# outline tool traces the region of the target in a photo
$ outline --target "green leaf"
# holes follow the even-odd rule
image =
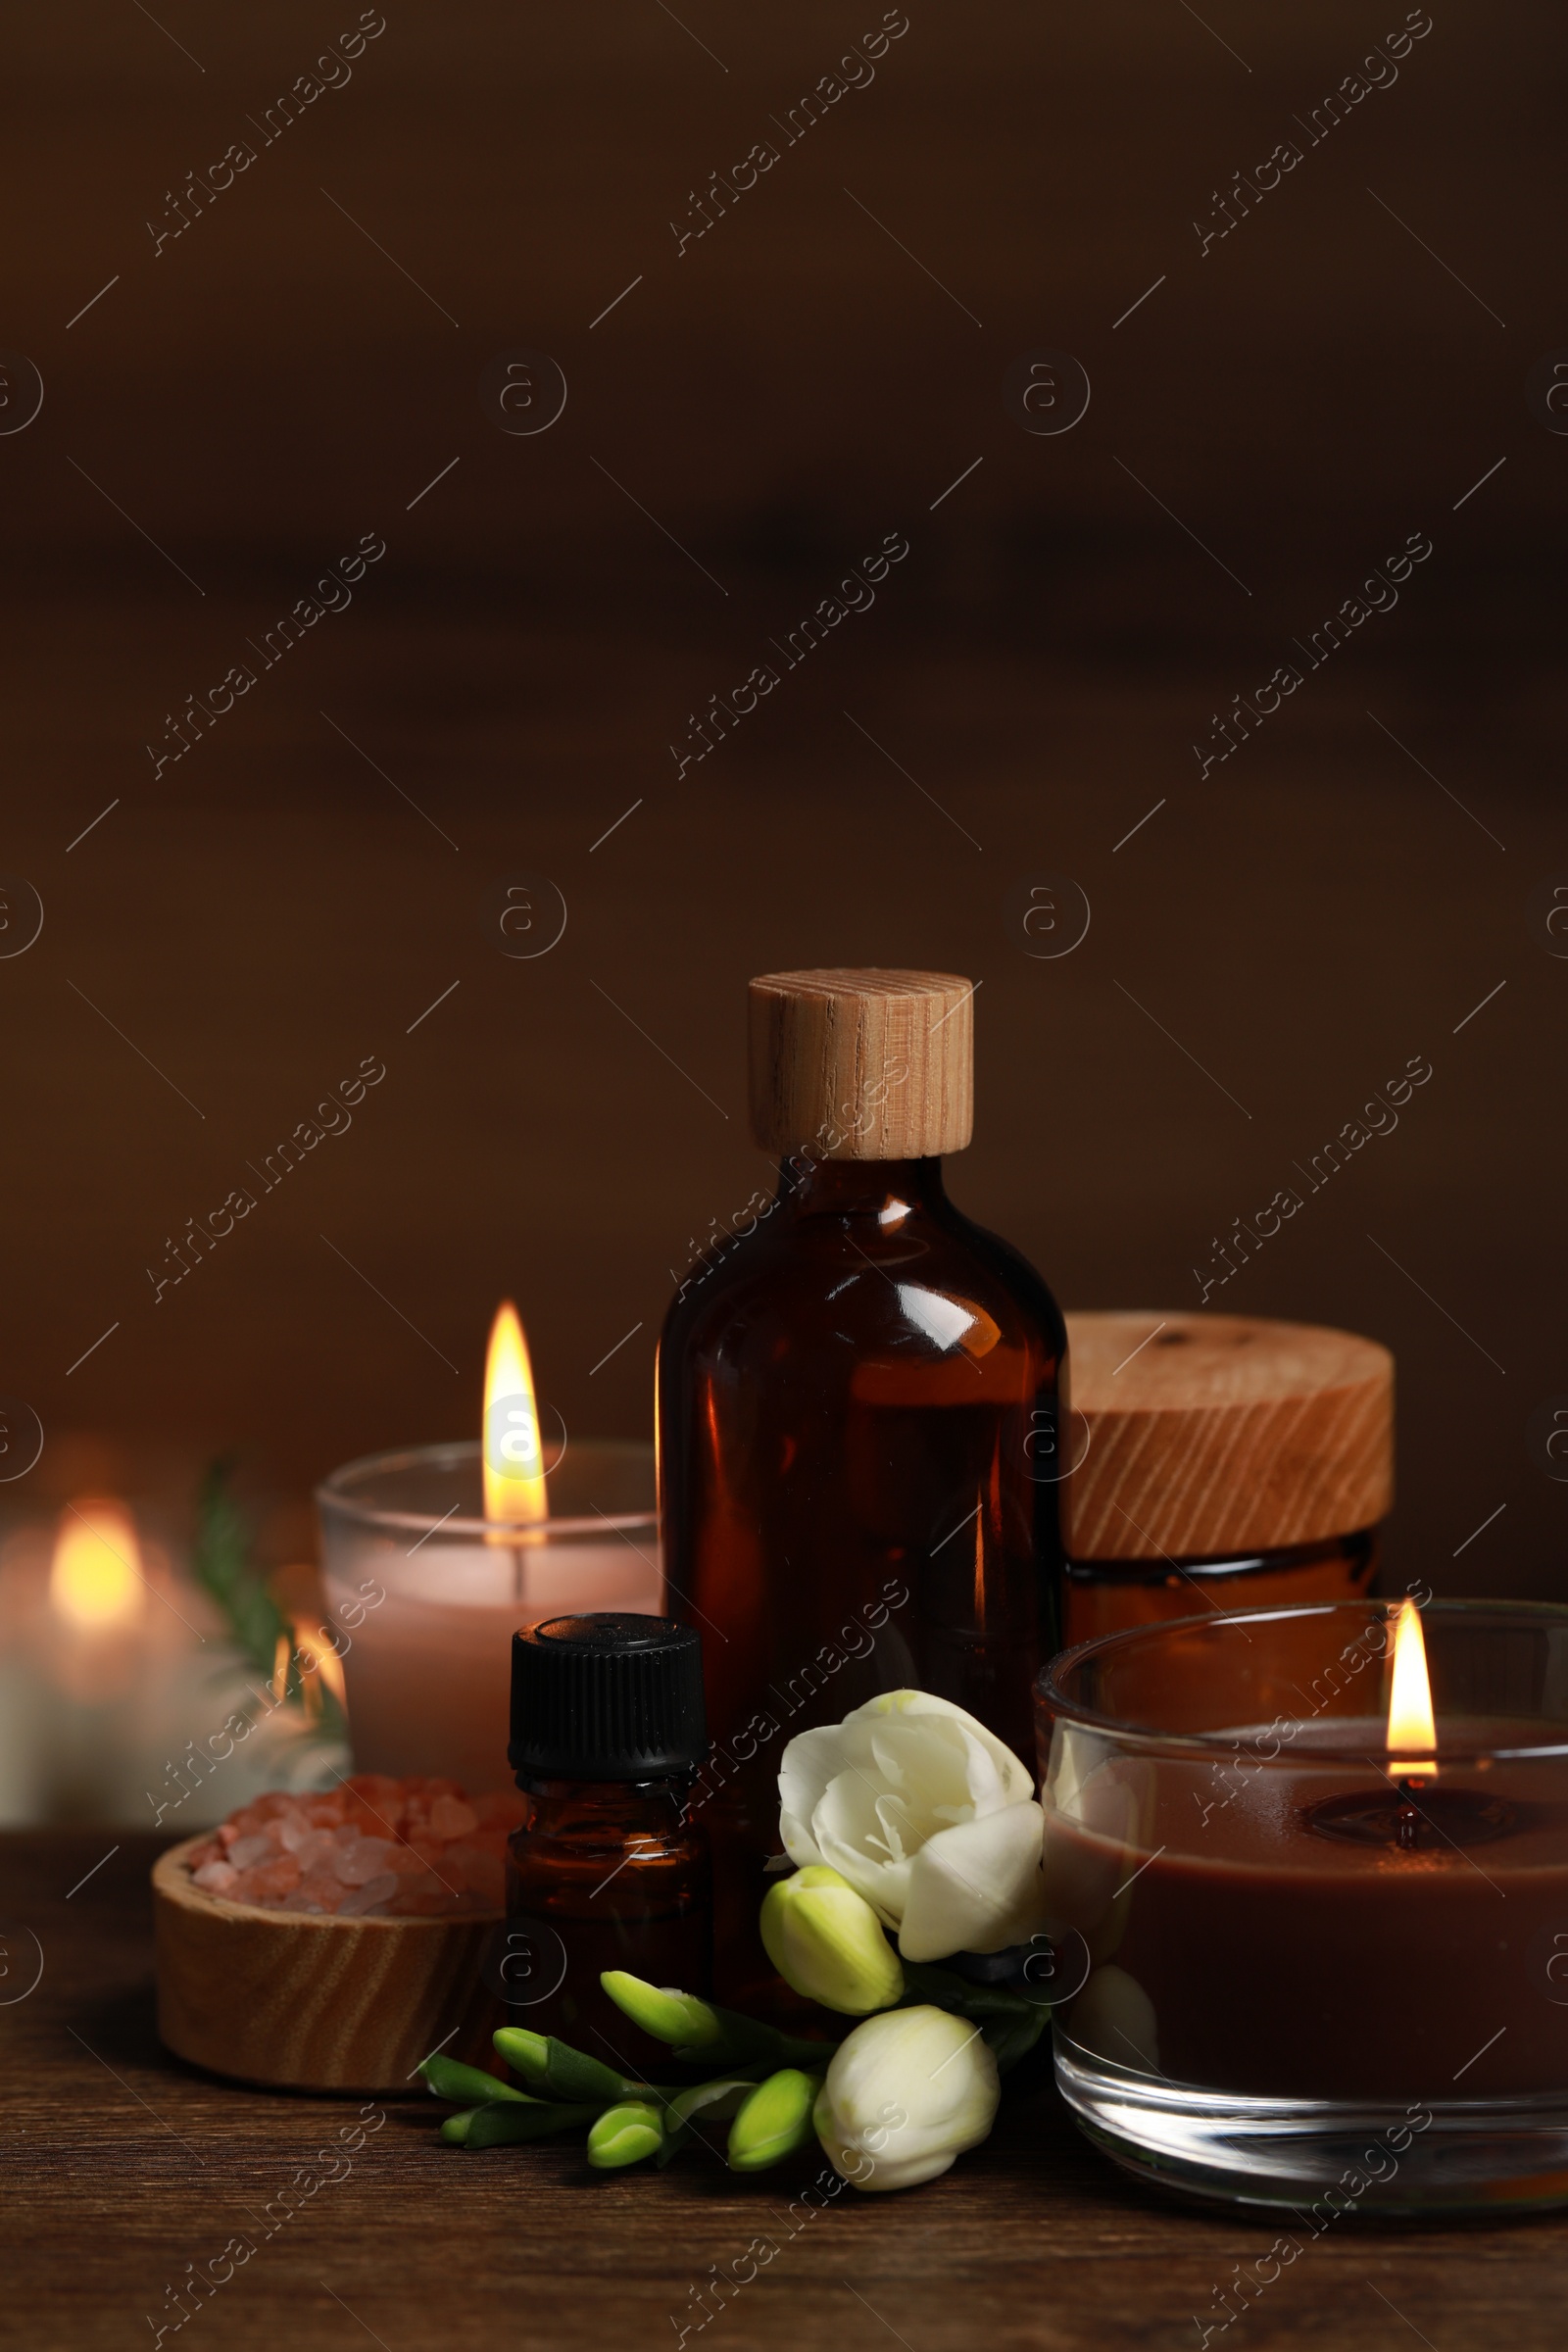
[[[1012,2021],[993,2018],[981,2025],[981,2034],[995,2056],[1000,2074],[1006,2075],[1038,2042],[1050,2019],[1049,2006],[1034,2005],[1032,2015]]]
[[[830,2061],[839,2044],[861,2020],[847,2017],[843,2022],[843,2029],[824,2038],[808,2038],[779,2034],[773,2059],[774,2066],[786,2066],[822,2071]]]
[[[993,1985],[978,1985],[953,1972],[934,1965],[905,1963],[906,1989],[905,2005],[926,2002],[976,2022],[1003,2074],[1008,2072],[1035,2046],[1051,2018],[1051,2001]]]
[[[198,1582],[220,1606],[231,1636],[250,1666],[268,1676],[273,1671],[279,1638],[290,1633],[289,1625],[267,1590],[264,1576],[251,1557],[251,1525],[232,1495],[233,1457],[214,1461],[205,1472],[199,1491],[192,1565]]]
[[[980,2023],[990,2019],[1023,2022],[1039,2014],[1049,2015],[1051,2003],[996,1985],[975,1984],[956,1973],[931,1964],[905,1962],[906,1995],[903,2005],[932,2004]]]

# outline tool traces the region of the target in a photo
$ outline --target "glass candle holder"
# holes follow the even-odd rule
[[[617,1610],[658,1614],[661,1597],[653,1447],[640,1443],[573,1441],[548,1475],[549,1518],[525,1525],[485,1521],[481,1446],[458,1442],[368,1457],[337,1469],[317,1491],[328,1609],[347,1637],[344,1664],[351,1739],[358,1770],[452,1778],[471,1795],[507,1787],[512,1634],[564,1612]]]
[[[1568,2203],[1568,1609],[1437,1600],[1421,1611],[1436,1723],[1435,1756],[1390,1753],[1388,1732],[1394,1604],[1361,1602],[1227,1615],[1136,1629],[1067,1651],[1037,1684],[1048,1893],[1053,1916],[1056,2080],[1089,2138],[1132,2173],[1199,2196],[1292,2208],[1313,2234],[1346,2210],[1406,2213]]]

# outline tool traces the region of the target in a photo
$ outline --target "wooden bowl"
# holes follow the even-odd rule
[[[484,1951],[501,1914],[400,1918],[296,1914],[229,1900],[195,1886],[188,1858],[211,1835],[206,1832],[167,1850],[153,1868],[159,2035],[173,2053],[216,2073],[257,2084],[313,2090],[413,2093],[418,2063],[435,2049],[495,2071],[490,2035],[505,2014],[481,1974]]]

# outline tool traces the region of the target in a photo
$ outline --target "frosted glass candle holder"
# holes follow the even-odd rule
[[[534,1525],[499,1526],[484,1519],[481,1448],[477,1442],[434,1446],[364,1458],[336,1470],[318,1490],[326,1602],[350,1641],[344,1659],[351,1737],[357,1770],[453,1778],[472,1794],[508,1786],[511,1641],[514,1630],[565,1612],[616,1610],[657,1613],[662,1606],[653,1446],[630,1442],[587,1441],[571,1443],[549,1477],[550,1518]]]

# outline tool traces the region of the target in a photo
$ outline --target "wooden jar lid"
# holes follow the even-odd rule
[[[1064,1543],[1072,1559],[1215,1558],[1290,1546],[1363,1531],[1386,1516],[1393,1494],[1393,1356],[1377,1342],[1335,1329],[1232,1316],[1155,1310],[1067,1315],[1071,1456],[1083,1457],[1062,1485]]]
[[[779,1154],[803,1148],[831,1159],[882,1160],[938,1154],[966,1148],[972,1134],[972,983],[960,976],[906,970],[832,968],[762,975],[750,983],[750,1107],[754,1138],[764,1149]]]

